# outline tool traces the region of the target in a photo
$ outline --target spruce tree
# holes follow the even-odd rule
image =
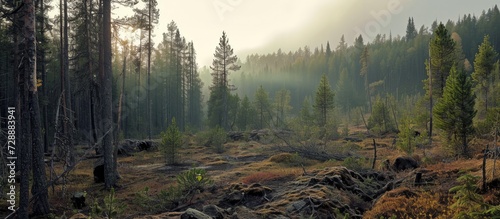
[[[211,126],[219,126],[228,129],[228,101],[231,90],[234,90],[234,86],[230,85],[228,77],[231,71],[237,71],[242,67],[236,63],[238,59],[234,53],[233,48],[229,45],[229,41],[225,32],[223,32],[218,45],[215,50],[213,64],[209,67],[212,71],[212,84],[210,88],[210,99],[208,103],[209,121]]]
[[[490,85],[490,78],[491,74],[494,69],[495,62],[498,54],[495,50],[491,44],[489,39],[489,35],[485,35],[482,43],[479,47],[479,52],[475,55],[474,66],[474,71],[472,75],[473,80],[476,85],[475,89],[481,93],[481,102],[484,102],[484,113],[486,114],[488,107],[488,96]]]
[[[266,127],[269,123],[271,112],[271,105],[268,92],[264,89],[262,85],[261,85],[257,91],[256,90],[254,101],[254,106],[257,113],[258,118],[258,128],[261,129]]]
[[[454,147],[456,153],[465,156],[469,156],[468,137],[474,132],[473,123],[473,119],[476,114],[476,110],[474,108],[476,95],[472,91],[472,82],[465,72],[461,71],[457,71],[454,65],[451,70],[445,86],[443,96],[438,102],[434,108],[433,113],[436,120],[436,127],[444,131]]]
[[[325,74],[323,74],[316,92],[315,99],[314,108],[317,122],[320,127],[323,127],[327,122],[329,112],[334,108],[334,98],[335,94],[331,88],[327,78]]]
[[[443,91],[446,83],[446,79],[450,72],[451,67],[455,64],[455,44],[448,31],[441,22],[438,27],[435,29],[433,37],[430,44],[430,60],[431,58],[430,69],[431,75],[428,75],[428,77],[432,77],[432,95],[437,98],[439,98],[443,95]],[[429,94],[429,83],[427,78],[424,82],[425,88]],[[429,66],[427,63],[427,69]]]

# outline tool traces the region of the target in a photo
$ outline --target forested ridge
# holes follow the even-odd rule
[[[272,94],[281,89],[285,88],[291,91],[292,99],[291,104],[294,108],[294,112],[298,112],[302,102],[306,96],[312,96],[315,88],[322,74],[326,74],[337,94],[336,100],[340,107],[353,108],[357,106],[365,106],[366,99],[364,78],[360,76],[361,68],[361,55],[366,47],[368,53],[367,66],[368,85],[373,95],[387,93],[400,97],[407,95],[424,94],[424,85],[422,81],[427,78],[425,62],[429,56],[429,42],[435,29],[441,21],[457,44],[457,58],[466,65],[466,70],[469,75],[474,71],[473,61],[484,36],[489,35],[492,46],[498,50],[500,43],[500,15],[497,5],[486,10],[480,15],[464,15],[456,20],[436,21],[431,24],[419,24],[417,19],[409,18],[406,34],[402,35],[394,35],[390,33],[382,33],[373,37],[373,41],[367,42],[361,35],[356,38],[353,45],[348,45],[343,36],[339,33],[340,41],[338,45],[332,45],[328,42],[324,42],[321,47],[312,48],[307,45],[299,48],[295,51],[285,51],[279,50],[270,54],[255,54],[242,58],[242,67],[240,72],[233,74],[233,82],[239,89],[235,92],[242,96],[246,95],[252,96],[260,84]]]

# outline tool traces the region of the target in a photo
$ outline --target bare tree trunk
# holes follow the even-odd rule
[[[32,157],[31,154],[31,144],[30,125],[28,105],[28,84],[29,76],[34,67],[29,65],[31,64],[28,58],[34,58],[28,56],[31,54],[25,53],[26,47],[28,43],[27,39],[32,38],[28,25],[30,24],[26,22],[20,31],[21,35],[17,42],[21,42],[15,47],[19,49],[17,52],[19,59],[21,65],[17,68],[18,72],[17,78],[19,87],[18,110],[19,108],[18,128],[20,131],[18,137],[19,152],[18,156],[19,160],[20,182],[19,207],[17,217],[21,219],[25,219],[29,218],[29,193],[30,163]],[[28,7],[24,6],[22,10],[18,16],[17,20],[20,22],[25,22],[30,20],[29,16]],[[24,3],[32,4],[32,2],[28,0],[23,0]]]
[[[151,42],[152,18],[152,4],[151,0],[149,0],[148,7],[149,11],[148,16],[148,54],[147,75],[147,100],[148,120],[148,137],[150,141],[151,139],[151,131],[152,133],[151,126],[152,120],[151,116],[152,112],[151,108],[150,87],[150,77],[151,57]]]
[[[104,69],[103,76],[103,80],[101,84],[102,88],[102,111],[103,131],[111,130],[110,134],[104,136],[103,142],[104,160],[104,166],[105,188],[110,189],[115,185],[116,177],[115,177],[113,141],[112,106],[112,65],[111,42],[111,0],[103,0],[103,56],[103,65]]]
[[[71,91],[69,71],[69,56],[68,52],[69,48],[68,29],[68,11],[67,0],[64,0],[64,51],[63,49],[64,55],[64,78],[65,90],[64,88],[65,96],[65,100],[66,104],[65,105],[66,109],[65,110],[67,118],[65,119],[66,125],[66,133],[65,133],[67,140],[68,147],[67,156],[67,166],[73,166],[75,160],[74,156],[73,133],[73,117],[71,95]]]
[[[372,169],[375,169],[375,167],[377,156],[377,146],[375,140],[376,139],[373,139],[374,153],[373,161],[372,165]]]
[[[430,103],[429,110],[430,115],[429,126],[429,144],[432,148],[432,138],[433,120],[433,102],[432,79],[432,74],[431,69],[432,67],[431,58],[430,41],[429,44],[429,105]]]
[[[498,132],[498,128],[495,128],[495,132],[494,143],[493,142],[494,146],[493,145],[494,149],[494,160],[492,174],[492,179],[496,178],[495,177],[496,162],[497,160],[499,151],[496,144],[497,142]]]
[[[22,10],[20,13],[21,17],[20,21],[23,25],[20,30],[22,38],[20,49],[21,55],[19,71],[19,86],[20,102],[19,109],[21,113],[21,136],[20,140],[21,153],[19,154],[20,160],[21,183],[20,188],[20,203],[19,207],[18,218],[28,218],[29,198],[29,177],[31,169],[31,165],[33,165],[33,183],[32,192],[34,195],[35,201],[33,207],[34,215],[43,215],[48,213],[49,209],[45,176],[45,168],[43,158],[43,145],[41,144],[40,121],[40,115],[38,101],[36,81],[36,43],[35,20],[35,8],[34,1],[28,0],[24,0]]]
[[[487,192],[486,177],[486,162],[488,151],[488,145],[486,145],[486,149],[485,149],[483,157],[482,170],[482,190],[483,192]]]

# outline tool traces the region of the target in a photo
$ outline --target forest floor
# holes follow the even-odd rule
[[[345,145],[351,145],[347,149],[366,159],[349,159],[342,161],[329,160],[324,162],[312,159],[302,158],[298,155],[281,151],[279,140],[270,138],[260,141],[231,141],[225,144],[223,153],[216,153],[209,147],[199,145],[192,139],[179,151],[180,165],[170,166],[166,165],[165,158],[159,150],[135,152],[132,156],[119,156],[118,161],[118,168],[121,178],[116,189],[116,201],[124,207],[116,218],[179,218],[185,209],[192,208],[201,211],[207,206],[218,206],[220,218],[336,218],[347,214],[351,216],[368,218],[393,215],[399,210],[405,210],[405,203],[420,194],[440,194],[432,197],[440,204],[422,204],[429,215],[447,211],[445,207],[450,204],[452,195],[447,191],[452,187],[458,185],[457,178],[467,172],[481,177],[483,160],[478,157],[470,159],[455,159],[444,156],[439,141],[435,141],[435,146],[425,150],[426,156],[422,147],[411,156],[421,164],[419,168],[397,172],[385,169],[383,163],[387,159],[391,162],[405,154],[392,146],[395,135],[380,137],[360,138],[361,142],[353,143],[342,138],[328,143],[325,150],[332,152],[346,149]],[[91,214],[93,203],[96,202],[103,207],[103,199],[109,192],[103,189],[103,183],[95,183],[93,176],[94,159],[85,159],[70,173],[65,185],[60,184],[49,188],[50,204],[56,218],[68,218]],[[176,183],[176,175],[194,167],[205,170],[214,183],[210,187],[177,205],[173,211],[144,209],[143,203],[137,199],[138,194],[148,188],[148,195],[153,198]],[[495,181],[489,176],[490,191],[482,195],[489,204],[500,205],[500,191],[498,173]],[[87,193],[86,206],[81,209],[74,209],[71,199],[72,194],[83,191]],[[373,138],[377,144],[377,156],[375,170],[371,170],[373,154]],[[413,185],[416,172],[422,173],[424,185]],[[487,173],[491,176],[493,160],[487,159]],[[354,130],[351,136],[366,136],[363,132]],[[62,172],[61,163],[56,163],[56,173]],[[476,143],[475,153],[480,153],[481,143]]]

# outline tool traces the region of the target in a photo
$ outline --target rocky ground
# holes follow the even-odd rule
[[[426,194],[444,194],[433,198],[446,200],[436,207],[446,207],[451,196],[447,193],[449,189],[457,184],[456,179],[465,172],[481,175],[482,159],[458,160],[445,160],[438,156],[434,156],[432,161],[423,162],[419,156],[408,157],[391,147],[392,137],[377,138],[377,159],[372,170],[373,142],[372,138],[361,138],[354,136],[349,139],[340,139],[322,146],[323,155],[334,152],[345,155],[347,150],[356,159],[328,160],[315,160],[298,152],[284,151],[279,139],[266,139],[264,134],[257,139],[237,139],[224,144],[225,153],[217,154],[209,146],[202,146],[192,138],[179,153],[181,165],[165,166],[165,157],[156,149],[157,143],[153,141],[145,145],[144,141],[126,141],[122,143],[119,161],[119,170],[121,177],[116,193],[116,198],[124,207],[118,218],[343,218],[374,218],[393,216],[398,209],[391,209],[395,202],[404,203]],[[93,169],[99,158],[90,157],[80,163],[68,178],[65,186],[60,184],[50,188],[50,199],[54,213],[54,218],[85,218],[91,214],[93,203],[101,205],[108,192],[103,190],[103,183],[95,183]],[[148,195],[154,196],[174,185],[176,175],[194,167],[206,170],[213,184],[189,199],[174,205],[170,210],[146,209],[137,202],[138,193],[148,188]],[[494,179],[490,177],[487,184],[494,190],[484,195],[490,203],[500,203],[498,196],[498,177]],[[75,209],[71,201],[71,195],[83,191],[87,193],[85,205],[82,209]],[[491,176],[493,162],[488,158],[487,171]],[[439,154],[428,149],[427,154]],[[60,171],[56,163],[56,174]]]

